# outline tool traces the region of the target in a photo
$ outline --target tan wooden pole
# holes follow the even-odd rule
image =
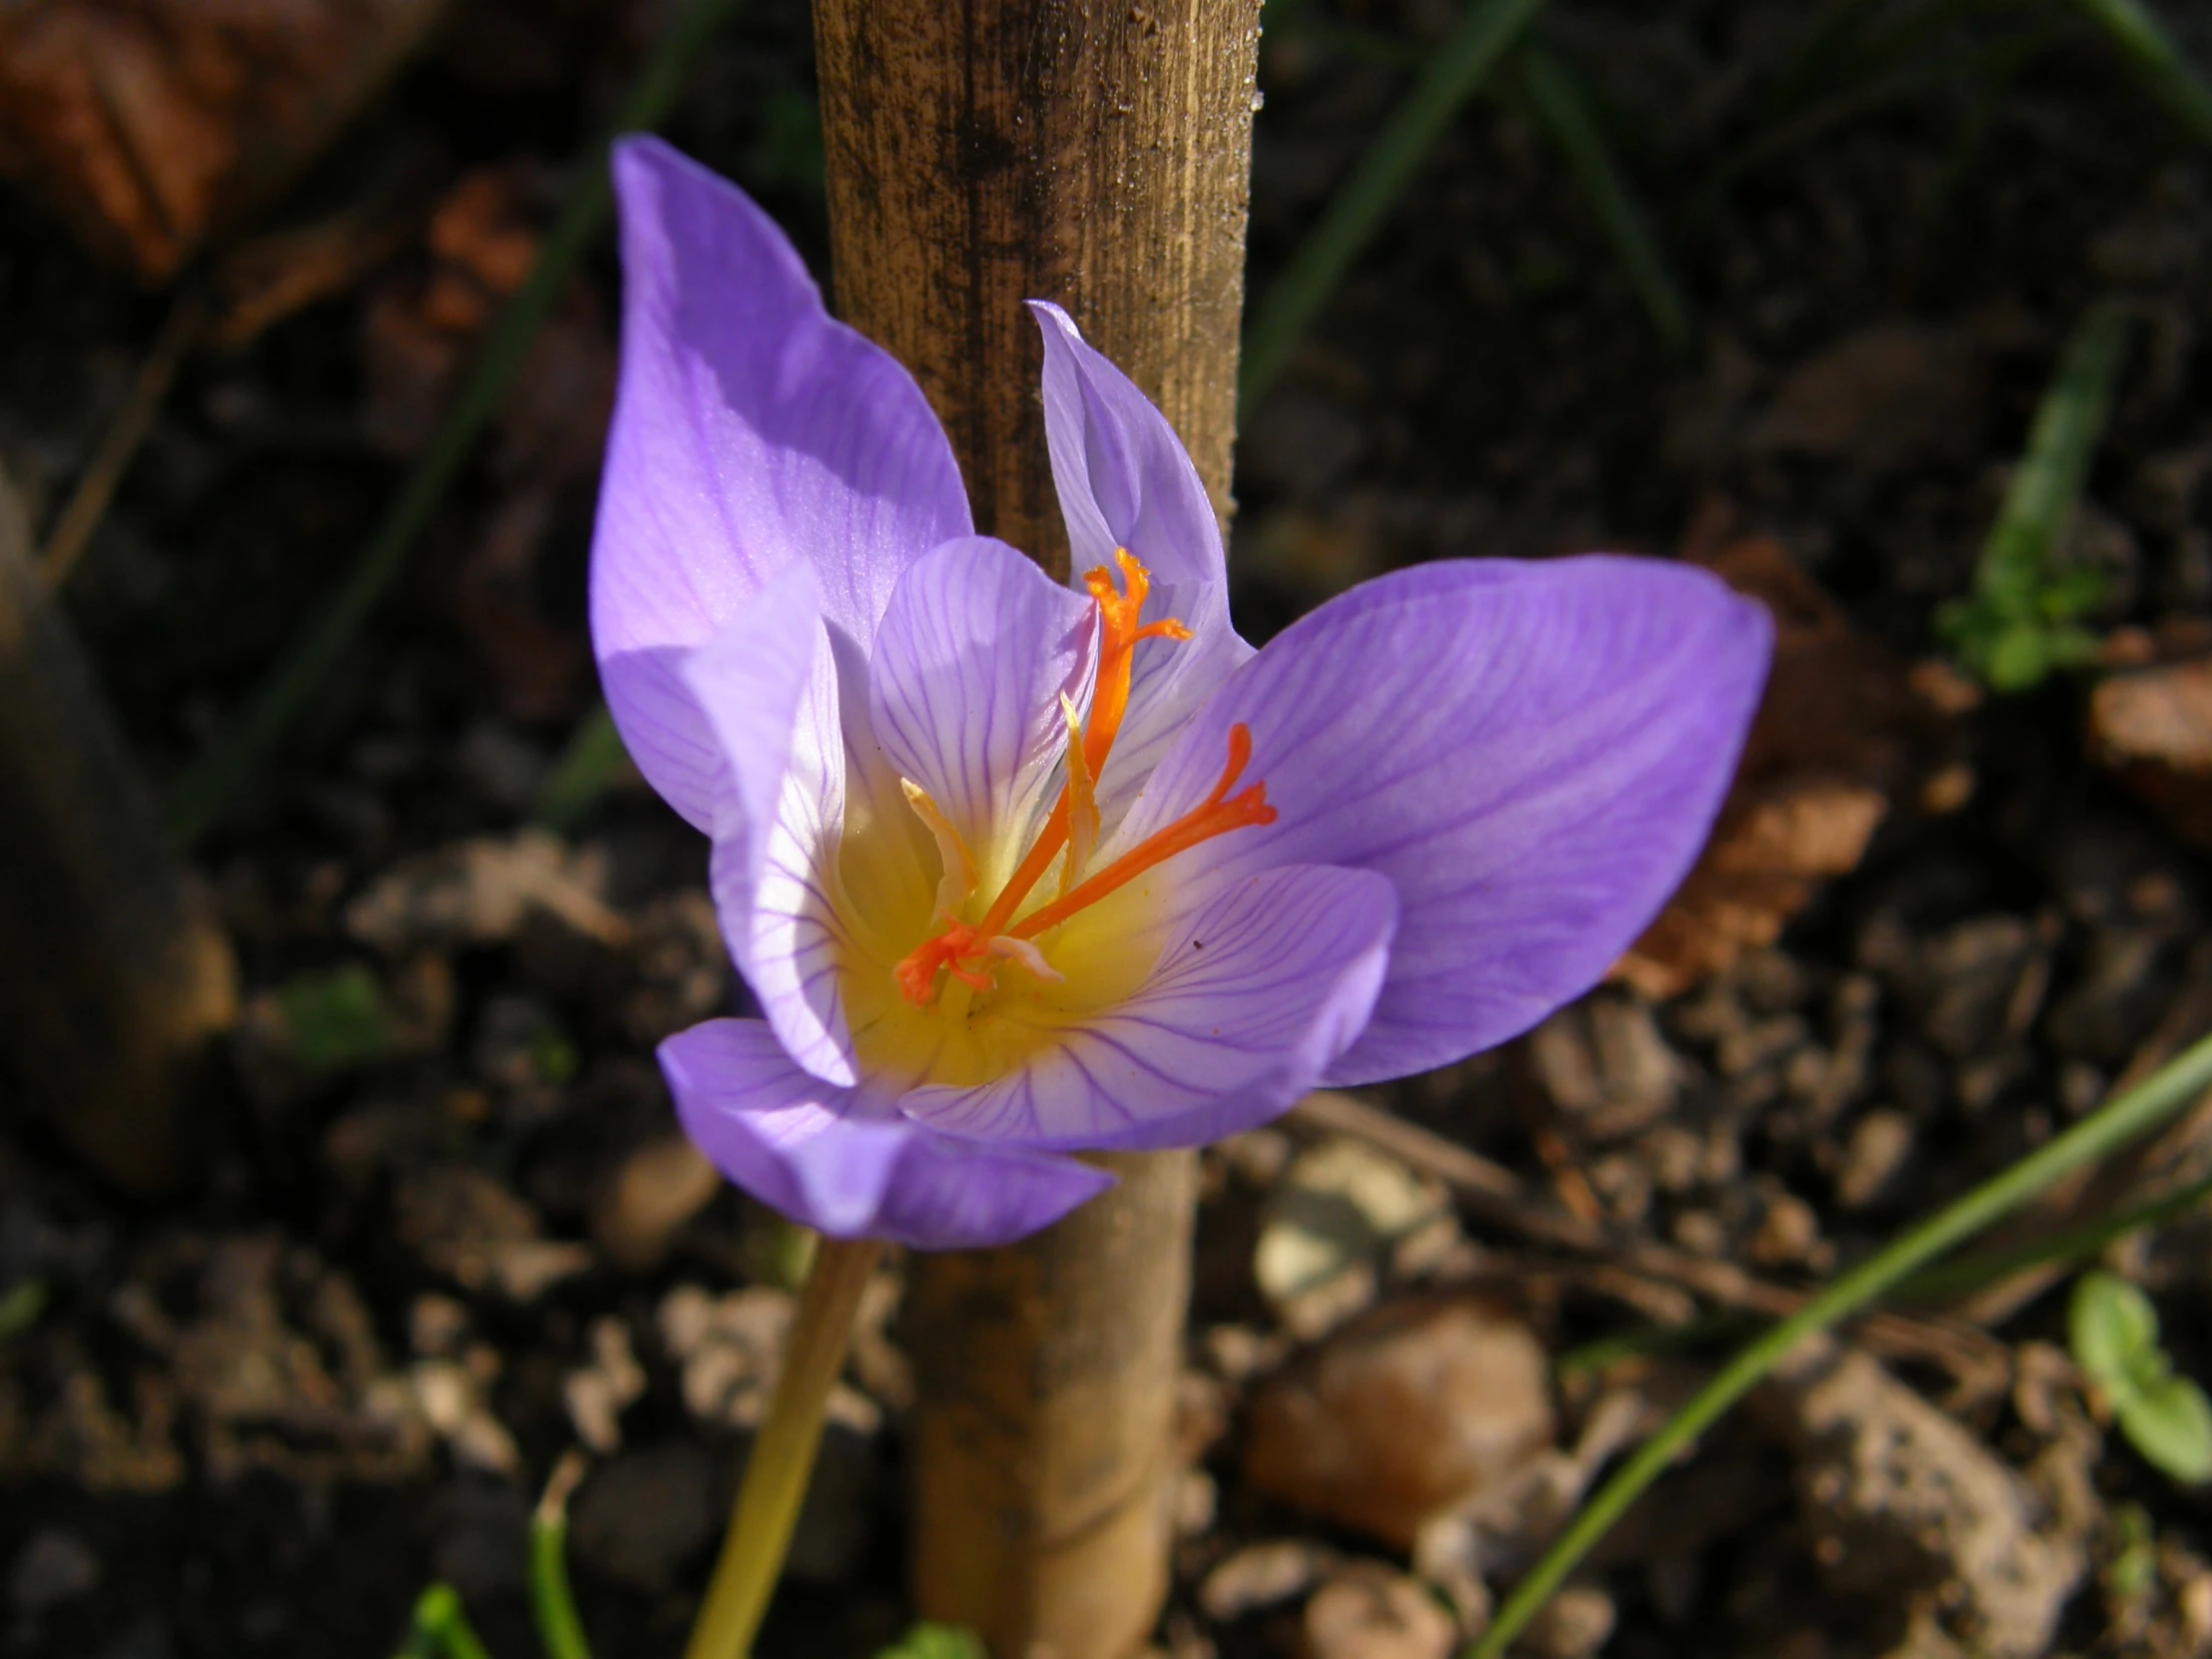
[[[816,31],[828,165],[834,294],[839,311],[912,369],[951,433],[982,530],[1003,537],[1064,575],[1067,545],[1050,481],[1039,387],[1041,344],[1023,299],[1052,298],[1167,412],[1220,508],[1228,503],[1260,0],[817,0]],[[1188,1153],[1114,1158],[1121,1186],[1037,1239],[1007,1251],[917,1258],[906,1321],[917,1359],[914,1587],[923,1616],[979,1629],[1000,1659],[1127,1659],[1149,1636],[1166,1587],[1170,1423],[1187,1302],[1194,1169]]]
[[[4,477],[0,477],[0,1066],[98,1173],[125,1188],[152,1191],[187,1174],[189,1137],[180,1113],[214,1034],[230,1023],[236,1007],[235,964],[228,944],[195,896],[158,827],[151,803],[71,635],[32,567],[22,509]]]

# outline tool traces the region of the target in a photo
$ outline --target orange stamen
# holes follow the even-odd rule
[[[1069,729],[1068,780],[1034,842],[977,925],[954,920],[945,903],[957,886],[948,861],[940,892],[940,930],[912,950],[892,971],[904,997],[919,1007],[933,999],[938,969],[980,990],[994,983],[983,964],[994,958],[1019,960],[1035,972],[1043,960],[1027,942],[1176,853],[1233,829],[1275,822],[1260,784],[1231,799],[1228,794],[1251,757],[1250,733],[1242,724],[1231,729],[1229,764],[1213,792],[1202,805],[1088,878],[1077,879],[1099,830],[1093,791],[1126,715],[1136,648],[1145,639],[1188,641],[1192,633],[1173,618],[1141,624],[1142,608],[1149,594],[1149,571],[1124,548],[1113,557],[1122,584],[1103,565],[1086,573],[1084,583],[1099,611],[1099,658],[1089,714],[1079,733],[1072,705],[1065,706]],[[1059,897],[1009,928],[1013,915],[1065,846],[1070,854]],[[959,848],[972,887],[972,864]],[[940,857],[951,858],[940,833]]]
[[[1257,783],[1234,797],[1228,795],[1251,758],[1250,729],[1241,722],[1230,729],[1228,759],[1223,774],[1203,804],[1149,837],[1062,896],[1028,915],[1007,931],[1016,939],[1029,939],[1064,922],[1079,911],[1180,852],[1233,830],[1273,824],[1279,815],[1265,800],[1265,783]]]

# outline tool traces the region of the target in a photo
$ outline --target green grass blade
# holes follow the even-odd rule
[[[1774,1370],[1800,1341],[1832,1327],[1885,1295],[1957,1245],[2028,1202],[2073,1170],[2099,1160],[2192,1105],[2212,1083],[2212,1035],[2197,1042],[2142,1084],[2110,1100],[2089,1117],[1905,1233],[1745,1348],[1644,1443],[1589,1501],[1508,1596],[1484,1634],[1467,1650],[1466,1659],[1498,1659],[1583,1559],[1649,1486],[1718,1419]]]
[[[469,1622],[459,1596],[449,1584],[439,1581],[425,1588],[414,1609],[406,1648],[402,1650],[401,1659],[489,1659],[489,1654]]]
[[[1450,121],[1543,4],[1545,0],[1470,0],[1462,19],[1330,204],[1319,223],[1266,296],[1245,339],[1239,386],[1240,410],[1247,415],[1287,364],[1300,339]]]
[[[2136,0],[2074,0],[2079,9],[2102,28],[2136,68],[2151,92],[2202,142],[2212,143],[2212,89],[2200,78],[2153,15]]]
[[[613,202],[602,151],[595,152],[548,235],[528,277],[500,316],[456,398],[392,507],[346,578],[233,726],[183,779],[167,804],[168,827],[177,843],[189,847],[212,828],[241,789],[281,740],[385,595],[508,388],[540,326],[554,308],[578,260],[604,228]],[[651,128],[663,119],[700,49],[736,8],[738,0],[693,0],[661,38],[618,111],[614,132]]]
[[[1522,75],[1533,107],[1565,154],[1663,341],[1677,353],[1689,347],[1692,336],[1688,310],[1646,217],[1606,144],[1577,77],[1568,65],[1547,47],[1533,41],[1521,53]]]
[[[562,833],[571,832],[608,790],[629,757],[607,708],[603,703],[583,717],[537,795],[531,816],[541,825]]]
[[[558,1462],[531,1520],[528,1556],[530,1595],[534,1620],[547,1659],[591,1659],[590,1649],[573,1596],[566,1567],[567,1501],[585,1471],[582,1456],[572,1450]]]

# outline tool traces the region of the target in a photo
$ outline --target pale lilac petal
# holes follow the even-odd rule
[[[614,153],[625,280],[621,378],[600,495],[591,576],[592,631],[620,731],[649,781],[700,829],[713,818],[716,749],[673,675],[670,654],[705,643],[775,575],[797,562],[816,567],[825,618],[865,646],[900,571],[929,548],[972,527],[950,446],[912,378],[888,355],[825,313],[818,290],[780,230],[742,192],[653,139],[626,139]]]
[[[1382,981],[1398,906],[1388,880],[1367,871],[1326,868],[1277,868],[1199,887],[1181,907],[1152,975],[1127,1001],[1081,1022],[1010,1074],[978,1088],[923,1086],[901,1096],[898,1107],[910,1117],[950,1133],[1035,1147],[1149,1148],[1199,1144],[1265,1121],[1288,1109],[1361,1034]]]
[[[917,1249],[983,1249],[1009,1243],[1039,1231],[1115,1184],[1113,1175],[1058,1153],[958,1139],[916,1126],[877,1217],[876,1234]]]
[[[1726,791],[1764,680],[1772,632],[1766,613],[1703,571],[1659,561],[1597,556],[1527,564],[1491,561],[1420,566],[1363,585],[1292,626],[1224,687],[1161,766],[1122,833],[1131,840],[1186,810],[1219,775],[1232,723],[1248,723],[1255,748],[1245,781],[1264,780],[1278,822],[1229,833],[1184,855],[1192,867],[1242,874],[1281,864],[1331,863],[1378,870],[1394,883],[1403,915],[1369,1030],[1329,1071],[1330,1082],[1357,1083],[1428,1069],[1509,1038],[1593,983],[1645,927],[1693,861]]]
[[[1137,648],[1128,717],[1098,787],[1101,812],[1109,827],[1119,818],[1178,728],[1252,651],[1230,626],[1224,555],[1216,513],[1184,446],[1166,418],[1116,366],[1084,341],[1074,323],[1057,304],[1031,301],[1045,341],[1043,386],[1051,466],[1071,545],[1071,579],[1078,587],[1087,570],[1113,567],[1116,549],[1126,549],[1151,571],[1154,586],[1142,620],[1172,617],[1193,631],[1191,642],[1148,641]]]
[[[1070,540],[1074,574],[1099,565],[1111,568],[1116,549],[1128,549],[1164,584],[1190,584],[1225,592],[1226,570],[1217,517],[1193,463],[1167,419],[1120,370],[1085,342],[1064,309],[1046,301],[1030,301],[1044,338],[1043,390],[1052,472]]]
[[[998,853],[1009,866],[1018,857],[1067,746],[1062,695],[1082,706],[1087,699],[1097,628],[1090,602],[1053,582],[1034,563],[1003,542],[977,536],[945,544],[908,569],[895,591],[877,633],[871,666],[870,708],[876,740],[899,773],[928,793],[979,861]],[[1011,868],[983,871],[1001,881]]]
[[[800,566],[779,576],[733,621],[683,661],[683,679],[706,714],[730,781],[715,818],[711,882],[723,931],[737,965],[787,1049],[819,1077],[843,1086],[856,1081],[842,1009],[838,964],[843,941],[830,889],[844,815],[845,744],[838,720],[838,677],[828,631],[814,609],[811,572]]]
[[[718,1018],[666,1038],[657,1052],[686,1134],[725,1175],[785,1215],[828,1234],[846,1238],[870,1233],[892,1175],[911,1137],[911,1127],[896,1118],[850,1118],[854,1091],[827,1084],[792,1061],[766,1022]]]
[[[839,1238],[877,1237],[921,1249],[979,1248],[1005,1244],[1047,1225],[1111,1184],[1111,1177],[1068,1158],[955,1141],[897,1117],[858,1114],[855,1091],[829,1086],[791,1061],[766,1023],[724,1018],[695,1027],[665,1040],[658,1053],[687,1135],[728,1178],[794,1221]]]

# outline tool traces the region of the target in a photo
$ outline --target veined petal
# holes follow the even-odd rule
[[[702,714],[683,697],[672,655],[707,641],[774,576],[796,562],[816,567],[825,617],[866,647],[899,572],[933,545],[971,529],[967,502],[947,440],[913,380],[891,357],[826,313],[817,289],[783,233],[743,193],[654,139],[625,139],[614,155],[625,279],[621,377],[598,508],[591,576],[592,632],[621,734],[647,778],[695,827],[709,828],[722,779]]]
[[[1369,1029],[1328,1071],[1331,1083],[1372,1081],[1440,1065],[1509,1038],[1593,983],[1641,931],[1688,869],[1724,797],[1765,678],[1772,632],[1766,613],[1703,571],[1658,561],[1596,556],[1534,563],[1457,562],[1415,567],[1361,586],[1293,625],[1225,686],[1163,762],[1122,832],[1131,841],[1201,798],[1217,771],[1229,726],[1248,723],[1255,746],[1247,777],[1264,780],[1278,821],[1223,836],[1185,855],[1193,867],[1236,875],[1283,864],[1332,863],[1380,871],[1394,883],[1403,915]]]
[[[764,1022],[722,1018],[667,1038],[658,1053],[687,1135],[728,1178],[789,1218],[837,1238],[879,1237],[920,1249],[981,1248],[1010,1242],[1047,1225],[1111,1184],[1111,1177],[1065,1157],[953,1141],[897,1117],[863,1113],[855,1091],[829,1086],[793,1062]]]
[[[1364,870],[1274,868],[1199,886],[1146,981],[1125,1001],[1067,1030],[1005,1076],[975,1089],[925,1085],[900,1097],[899,1109],[918,1121],[960,1136],[1045,1148],[1149,1148],[1199,1144],[1271,1119],[1297,1101],[1364,1029],[1383,978],[1398,903],[1387,879]]]
[[[1001,882],[1021,855],[1066,744],[1062,697],[1087,700],[1097,631],[1091,602],[1051,581],[1034,563],[1003,542],[977,536],[946,543],[909,568],[894,592],[875,639],[869,705],[877,742],[902,776],[924,789],[978,861],[986,884]]]
[[[838,720],[838,676],[828,632],[815,607],[812,571],[798,566],[774,579],[739,616],[683,661],[683,679],[709,720],[730,782],[716,815],[710,877],[722,929],[741,971],[788,1051],[820,1077],[842,1086],[856,1082],[844,1020],[837,963],[840,928],[832,900],[845,805],[845,744]]]
[[[1043,389],[1051,467],[1071,546],[1071,579],[1079,584],[1086,570],[1112,567],[1115,549],[1127,549],[1152,572],[1153,590],[1142,620],[1179,619],[1192,633],[1189,642],[1147,641],[1136,649],[1128,716],[1097,786],[1103,820],[1109,827],[1120,818],[1177,729],[1252,652],[1230,625],[1224,555],[1217,517],[1189,455],[1166,417],[1113,363],[1086,343],[1064,310],[1046,301],[1030,301],[1044,338]]]
[[[1069,534],[1074,577],[1097,565],[1111,569],[1116,548],[1132,552],[1163,586],[1192,584],[1226,597],[1226,567],[1215,511],[1184,446],[1165,417],[1124,374],[1085,341],[1063,308],[1045,301],[1030,301],[1044,338],[1043,390],[1051,468]]]

